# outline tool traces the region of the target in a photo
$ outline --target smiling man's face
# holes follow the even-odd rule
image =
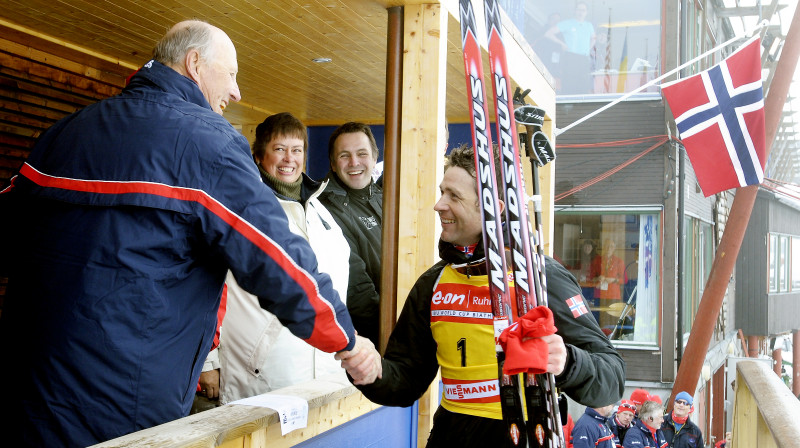
[[[334,153],[331,168],[343,182],[351,189],[358,190],[365,188],[371,183],[373,170],[377,161],[372,149],[368,136],[362,132],[340,134],[334,143]]]

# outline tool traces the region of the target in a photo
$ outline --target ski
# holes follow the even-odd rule
[[[531,245],[533,233],[527,207],[513,104],[511,98],[505,47],[501,31],[500,12],[496,0],[484,0],[486,28],[499,147],[502,158],[505,207],[514,278],[515,291],[518,315],[522,316],[536,306],[547,306],[546,283],[541,233],[537,231],[535,244],[538,249],[534,257]],[[527,416],[526,425],[530,447],[540,447],[559,448],[564,446],[554,375],[550,374],[533,375],[525,374],[523,378]],[[534,185],[538,179],[534,175]]]
[[[462,42],[473,145],[474,150],[479,201],[483,227],[483,241],[492,307],[494,328],[500,398],[503,419],[508,431],[508,440],[512,446],[528,446],[518,376],[503,375],[505,355],[498,341],[500,333],[513,323],[512,306],[506,278],[507,270],[500,213],[499,209],[492,142],[489,127],[489,119],[483,75],[481,51],[477,36],[475,14],[470,0],[460,0],[459,7]]]

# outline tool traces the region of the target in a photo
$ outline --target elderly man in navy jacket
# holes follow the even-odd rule
[[[90,106],[58,122],[43,135],[9,187],[0,196],[4,212],[3,247],[11,247],[0,262],[0,275],[8,274],[9,283],[0,326],[1,357],[11,363],[0,370],[0,382],[5,385],[7,415],[0,422],[7,446],[85,446],[188,415],[203,361],[211,346],[225,274],[230,269],[242,287],[259,297],[260,305],[277,316],[293,333],[315,347],[340,354],[355,381],[373,381],[380,373],[379,357],[369,340],[356,336],[347,311],[333,289],[329,277],[318,272],[315,256],[305,240],[290,233],[286,217],[272,192],[260,180],[246,139],[221,117],[225,107],[241,98],[235,76],[238,70],[234,45],[224,32],[202,21],[185,21],[174,26],[156,46],[153,59],[142,67],[121,94]]]

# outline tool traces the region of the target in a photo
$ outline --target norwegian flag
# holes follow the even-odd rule
[[[581,295],[576,295],[566,300],[567,305],[575,318],[588,313],[588,309],[585,305]]]
[[[761,75],[760,50],[760,40],[756,37],[744,45],[722,62],[706,71],[685,79],[662,85],[662,92],[671,109],[683,142],[703,192],[706,197],[728,189],[757,184],[762,181],[766,157],[764,105]]]

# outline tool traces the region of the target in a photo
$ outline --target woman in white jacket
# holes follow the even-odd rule
[[[345,376],[339,361],[334,360],[333,355],[315,349],[290,333],[272,314],[265,311],[259,306],[257,298],[241,289],[229,273],[227,280],[228,292],[227,310],[220,333],[219,361],[220,373],[220,400],[222,404],[333,373]],[[308,240],[318,260],[318,270],[329,275],[343,303],[347,295],[350,248],[337,223],[317,198],[327,184],[316,182],[303,173],[306,160],[308,143],[306,127],[290,113],[279,113],[269,117],[257,127],[253,153],[263,181],[272,188],[288,217],[290,230]]]

